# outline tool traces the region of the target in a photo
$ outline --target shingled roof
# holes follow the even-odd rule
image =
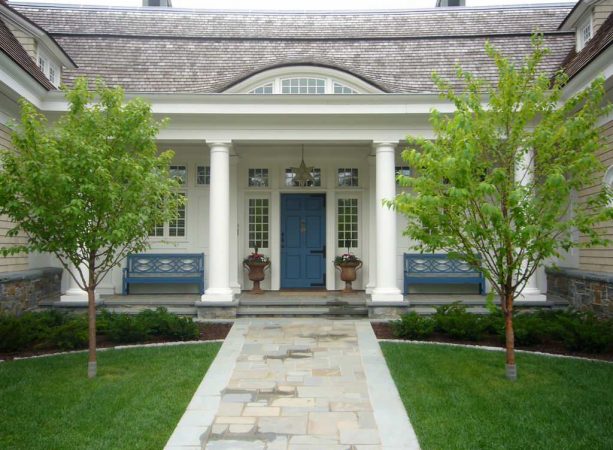
[[[580,52],[576,52],[573,48],[569,54],[566,60],[563,64],[565,71],[570,78],[575,76],[593,60],[605,50],[613,43],[613,13],[610,13],[606,21],[600,27],[596,33],[584,48]]]
[[[196,10],[79,7],[17,4],[13,3],[13,7],[48,31],[78,64],[78,69],[64,71],[64,82],[70,84],[77,75],[100,76],[111,84],[121,84],[129,92],[188,92],[217,93],[251,74],[274,66],[292,64],[310,64],[330,66],[355,74],[388,92],[401,93],[431,93],[436,91],[430,77],[434,70],[444,77],[454,79],[455,63],[482,76],[494,80],[496,70],[485,54],[484,47],[487,38],[509,56],[518,59],[530,52],[530,34],[537,30],[545,33],[546,44],[552,51],[543,64],[543,69],[554,73],[574,46],[574,34],[557,31],[557,27],[571,9],[569,4],[520,7],[436,9],[410,11],[325,13],[216,12]]]
[[[45,75],[35,63],[23,47],[1,19],[0,22],[0,50],[4,53],[47,90],[56,90],[55,86],[49,81]]]

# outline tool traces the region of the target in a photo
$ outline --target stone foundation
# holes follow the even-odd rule
[[[380,320],[392,320],[399,319],[404,314],[409,313],[409,302],[404,301],[402,302],[381,302],[377,301],[375,302],[369,301],[367,303],[369,319]]]
[[[597,315],[603,317],[613,317],[613,274],[582,271],[583,270],[568,268],[546,268],[547,280],[547,300],[557,301],[558,300],[564,300],[568,301],[570,307],[580,311],[592,311]]]
[[[236,319],[239,303],[237,299],[231,302],[196,302],[195,304],[197,311],[197,319]]]
[[[7,312],[13,314],[20,314],[25,311],[36,308],[40,302],[50,302],[59,301],[61,292],[61,283],[62,269],[58,268],[42,268],[32,270],[13,272],[9,272],[0,274],[0,311]]]

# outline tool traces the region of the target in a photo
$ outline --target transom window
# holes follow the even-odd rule
[[[267,168],[254,168],[249,170],[248,175],[248,185],[251,187],[269,187],[269,173]]]
[[[197,178],[196,183],[199,185],[210,185],[210,166],[197,166]]]
[[[187,183],[187,170],[186,166],[182,165],[174,165],[169,167],[169,173],[172,178],[176,178],[179,182],[179,183],[183,185]]]
[[[344,248],[349,249],[358,247],[358,200],[354,198],[342,198],[337,200],[337,218],[338,248]]]
[[[411,175],[411,171],[410,167],[406,166],[397,166],[395,167],[396,177],[396,181],[397,185],[402,185],[398,179],[398,177],[410,177]]]
[[[292,168],[288,168],[285,172],[285,186],[299,187],[299,183],[295,180],[296,176],[295,172]],[[321,168],[314,168],[310,173],[314,180],[306,185],[309,186],[317,187],[321,186]]]
[[[325,94],[325,80],[316,78],[290,78],[290,79],[281,79],[282,86],[281,93],[284,94]]]
[[[321,76],[313,76],[305,75],[303,76],[277,77],[250,88],[246,93],[251,94],[259,95],[272,94],[307,95],[336,94],[357,94],[361,93],[355,87],[331,77]]]
[[[357,94],[358,92],[353,89],[336,82],[335,81],[333,85],[334,93],[335,94]]]
[[[249,247],[261,249],[269,247],[269,199],[255,198],[253,199],[249,199],[248,224],[248,231]]]
[[[249,91],[249,94],[273,94],[273,83],[271,82],[259,87]]]
[[[358,168],[338,168],[338,187],[356,187],[359,185]]]

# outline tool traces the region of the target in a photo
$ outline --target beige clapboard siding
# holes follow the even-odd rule
[[[579,259],[580,269],[591,271],[613,273],[613,247],[595,247],[580,250]],[[606,144],[603,150],[598,153],[598,157],[605,167],[605,169],[613,165],[613,120],[602,126],[602,134]],[[584,201],[599,190],[602,185],[604,175],[604,171],[600,171],[594,175],[593,183],[578,193],[579,201]],[[597,225],[598,231],[608,238],[613,240],[613,221],[607,221]],[[613,11],[613,0],[604,3],[609,3]],[[583,236],[579,240],[584,241]]]
[[[36,41],[33,36],[25,32],[8,21],[4,22],[13,34],[32,59],[37,63],[37,45]]]
[[[26,255],[20,254],[4,258],[4,257],[0,256],[0,272],[7,272],[24,270],[28,270],[28,259]],[[17,244],[25,241],[24,236],[12,237],[7,237],[6,234],[11,227],[11,223],[5,216],[0,216],[0,246],[3,247]],[[10,149],[10,132],[9,128],[2,124],[0,124],[0,148],[5,149]]]
[[[605,22],[609,15],[609,14],[613,13],[613,0],[603,0],[594,6],[593,17],[593,33],[596,33],[600,26]]]

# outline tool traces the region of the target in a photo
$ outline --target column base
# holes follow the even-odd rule
[[[516,300],[523,301],[534,301],[541,302],[546,301],[546,295],[542,293],[538,288],[534,288],[530,287],[531,288],[525,288],[517,298]]]
[[[404,298],[402,292],[397,288],[374,288],[371,293],[371,302],[402,302]]]
[[[371,295],[375,289],[375,286],[371,284],[367,284],[365,288],[365,292],[367,295]]]
[[[201,302],[230,302],[234,301],[235,292],[230,288],[211,288],[206,290],[204,295],[201,296]]]
[[[68,289],[65,294],[61,295],[60,302],[65,303],[77,303],[88,302],[88,297],[86,292],[80,289]],[[95,300],[97,304],[100,300],[100,295],[96,290],[95,295]]]

